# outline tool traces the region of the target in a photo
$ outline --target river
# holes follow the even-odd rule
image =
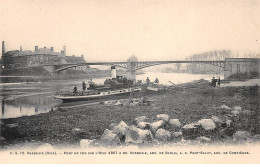
[[[57,100],[54,100],[54,95],[59,92],[64,91],[71,91],[76,84],[80,90],[81,88],[81,84],[84,79],[87,82],[88,78],[83,79],[71,81],[68,80],[64,81],[50,81],[42,83],[27,83],[23,82],[17,83],[0,83],[0,105],[1,109],[0,118],[4,119],[7,118],[13,118],[17,117],[34,115],[48,112],[54,107],[61,104],[61,101]],[[212,75],[193,74],[179,73],[172,73],[150,72],[146,72],[143,74],[135,76],[137,80],[145,80],[148,76],[151,81],[154,81],[157,77],[161,84],[171,85],[170,81],[175,84],[179,84],[193,81],[194,80],[198,80],[202,78],[209,81],[212,77]],[[102,84],[106,78],[93,78],[93,81],[98,84]],[[221,80],[223,77],[221,74]]]

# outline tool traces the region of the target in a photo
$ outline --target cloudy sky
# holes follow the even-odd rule
[[[135,55],[141,60],[180,60],[193,53],[198,53],[210,50],[221,49],[227,49],[256,52],[260,52],[260,0],[152,0],[65,0],[61,1],[57,0],[0,0],[0,40],[6,42],[6,50],[19,49],[21,44],[24,50],[33,50],[35,45],[42,47],[49,47],[53,46],[55,51],[60,51],[65,44],[67,47],[67,54],[79,56],[84,53],[86,61],[118,61],[126,60],[130,55]]]

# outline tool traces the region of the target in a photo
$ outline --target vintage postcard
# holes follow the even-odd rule
[[[260,0],[72,0],[16,0],[10,1],[0,0],[0,39],[1,43],[0,76],[0,163],[7,164],[127,164],[253,164],[260,163],[260,112],[259,108],[260,82]]]

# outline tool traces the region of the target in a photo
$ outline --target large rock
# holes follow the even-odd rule
[[[163,141],[167,141],[171,139],[171,133],[167,130],[161,128],[157,130],[155,134],[155,136],[158,140]]]
[[[139,122],[137,125],[138,128],[143,129],[150,129],[150,123],[146,122]]]
[[[237,131],[237,132],[233,134],[233,141],[241,142],[242,141],[250,140],[251,136],[251,133],[247,131]]]
[[[150,131],[149,130],[145,130],[138,128],[133,125],[131,125],[130,128],[130,132],[129,136],[126,137],[126,143],[145,143],[152,142],[153,138],[153,137]]]
[[[167,123],[168,121],[169,123],[170,117],[170,116],[166,114],[160,114],[156,116],[158,117],[157,118],[160,120],[162,120]]]
[[[180,123],[179,119],[170,119],[168,123],[172,129],[177,130],[179,130],[181,126],[181,121]]]
[[[211,118],[215,123],[217,126],[217,127],[221,127],[221,125],[225,122],[223,121],[219,118],[216,116],[212,116],[212,118]]]
[[[136,125],[140,122],[146,122],[148,119],[149,118],[145,116],[141,116],[136,118],[135,119],[134,121]]]
[[[106,129],[102,135],[100,139],[100,141],[101,145],[106,146],[116,146],[121,144],[121,142],[118,136],[116,136],[118,135],[114,133],[108,129]]]
[[[160,128],[162,128],[165,124],[166,123],[162,120],[160,120],[155,122],[154,122],[150,124],[150,129],[154,132],[155,132]]]
[[[180,141],[182,138],[182,132],[173,132],[171,135],[171,139],[175,141]]]
[[[128,137],[129,135],[129,126],[123,121],[122,121],[112,129],[113,133],[117,134],[122,143],[124,143],[127,135]]]
[[[202,128],[206,131],[210,131],[215,130],[216,126],[216,125],[212,119],[202,119],[198,121],[198,124],[202,126]]]
[[[200,125],[196,123],[190,123],[192,124],[187,124],[182,127],[182,134],[185,140],[192,139],[194,139],[199,136],[199,129]]]

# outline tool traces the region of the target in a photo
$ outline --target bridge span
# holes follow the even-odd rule
[[[43,66],[49,71],[55,72],[59,72],[67,69],[80,66],[93,65],[111,65],[127,69],[127,71],[134,72],[134,71],[149,67],[163,64],[180,63],[199,63],[210,64],[215,66],[222,67],[224,68],[225,64],[225,61],[122,61],[120,62],[91,62],[75,64],[59,64],[55,65],[51,64],[44,64]]]

